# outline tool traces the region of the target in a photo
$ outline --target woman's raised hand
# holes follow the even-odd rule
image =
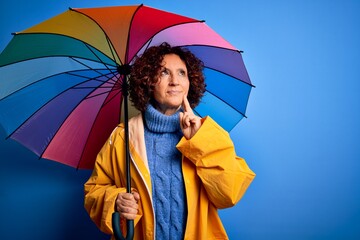
[[[186,95],[184,95],[182,106],[184,112],[180,112],[180,125],[185,138],[187,139],[191,139],[199,129],[201,126],[201,118],[197,116],[194,114]]]

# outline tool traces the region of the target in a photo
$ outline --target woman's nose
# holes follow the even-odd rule
[[[172,74],[170,74],[169,79],[169,84],[172,85],[178,85],[179,83],[179,81],[176,75]]]

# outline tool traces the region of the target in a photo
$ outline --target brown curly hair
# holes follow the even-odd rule
[[[144,112],[149,102],[153,100],[153,95],[155,84],[157,83],[160,70],[163,66],[161,64],[165,55],[170,54],[176,54],[183,60],[186,65],[190,84],[188,94],[188,100],[192,108],[196,107],[199,103],[205,91],[206,86],[203,71],[204,63],[188,50],[180,47],[173,47],[165,42],[160,45],[151,47],[144,52],[141,57],[137,58],[132,66],[129,81],[129,97],[132,103],[139,111]]]

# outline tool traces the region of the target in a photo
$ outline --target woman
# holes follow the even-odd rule
[[[124,154],[124,125],[120,125],[115,129],[97,157],[93,173],[89,180],[85,183],[85,207],[93,220],[102,231],[112,234],[111,215],[115,210],[121,214],[123,228],[126,219],[133,219],[135,223],[134,239],[228,239],[216,209],[234,206],[240,199],[255,176],[242,158],[236,156],[233,144],[228,133],[209,117],[201,118],[195,115],[192,110],[199,102],[205,90],[202,62],[189,51],[164,43],[159,46],[149,48],[133,65],[130,78],[130,99],[141,114],[129,120],[129,130],[132,184],[133,193],[126,193],[125,185],[126,181]]]

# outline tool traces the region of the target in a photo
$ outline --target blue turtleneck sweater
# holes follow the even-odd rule
[[[176,146],[182,136],[179,120],[179,111],[171,117],[158,112],[150,103],[144,114],[145,124],[145,139],[147,154],[152,182],[152,190],[153,206],[155,211],[156,223],[156,239],[183,239],[185,230],[187,213],[186,198],[183,178],[182,174],[181,153],[177,150]]]

